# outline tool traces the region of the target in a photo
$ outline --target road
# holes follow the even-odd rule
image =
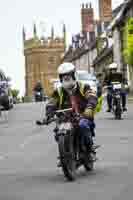
[[[0,200],[73,200],[71,199],[80,200],[132,200],[133,190],[133,104],[129,104],[128,108],[128,112],[123,115],[124,120],[114,120],[112,114],[100,112],[96,117],[96,121],[97,127],[96,126],[97,143],[102,145],[97,154],[99,159],[96,164],[94,172],[86,173],[82,167],[78,172],[76,182],[67,182],[63,175],[61,169],[57,168],[57,146],[54,140],[52,131],[54,124],[52,124],[48,127],[37,127],[35,124],[35,120],[40,118],[43,115],[44,107],[43,103],[28,103],[26,104],[22,104],[16,105],[11,111],[3,113],[2,117],[0,120]]]

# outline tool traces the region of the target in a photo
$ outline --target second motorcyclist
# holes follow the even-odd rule
[[[38,80],[37,83],[36,82],[34,89],[33,87],[34,97],[36,102],[39,101],[43,101],[44,95],[44,91],[40,80]]]
[[[104,88],[106,85],[107,89],[107,103],[108,107],[107,112],[111,112],[112,108],[112,103],[113,87],[113,82],[114,77],[120,77],[121,80],[114,80],[122,83],[121,93],[122,105],[123,111],[127,111],[126,104],[126,98],[127,90],[128,86],[127,81],[123,76],[121,72],[117,72],[117,67],[118,69],[117,63],[114,63],[114,62],[110,64],[108,70],[109,70],[108,74],[105,77],[103,84]],[[121,76],[116,76],[117,74]]]

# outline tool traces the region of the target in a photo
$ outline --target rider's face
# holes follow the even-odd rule
[[[71,74],[64,74],[62,78],[62,82],[63,86],[65,89],[69,89],[73,87],[75,84],[75,79],[74,81]]]
[[[69,74],[65,74],[62,79],[64,80],[62,81],[71,81],[72,80],[72,76]]]
[[[116,73],[117,71],[117,69],[111,69],[110,72],[112,73]]]

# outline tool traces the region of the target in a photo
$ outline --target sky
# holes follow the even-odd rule
[[[23,51],[22,32],[23,25],[25,26],[27,38],[32,37],[33,28],[33,24],[36,23],[37,27],[37,31],[39,36],[43,35],[47,37],[50,33],[52,24],[55,29],[55,35],[61,36],[62,32],[62,26],[64,22],[66,24],[67,36],[67,43],[69,44],[71,41],[71,35],[81,32],[80,8],[82,3],[87,3],[91,2],[95,12],[95,18],[98,18],[98,0],[47,0],[49,1],[43,0],[5,0],[1,2],[0,9],[0,68],[5,72],[6,76],[10,76],[12,80],[11,82],[12,88],[20,90],[20,96],[24,95],[25,89],[25,83],[24,79],[25,75],[25,67]],[[125,0],[112,0],[112,8],[114,8]]]

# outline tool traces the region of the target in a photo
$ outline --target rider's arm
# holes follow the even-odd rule
[[[85,97],[87,101],[87,107],[95,108],[96,106],[97,100],[96,91],[94,91],[94,90],[90,88],[91,87],[86,85],[84,91]]]
[[[58,109],[59,102],[59,98],[58,91],[55,90],[51,96],[47,104],[46,105],[46,115],[50,115],[51,114],[52,115],[55,110]]]
[[[92,118],[94,117],[94,109],[96,108],[97,100],[96,92],[90,89],[90,86],[85,86],[84,90],[84,94],[87,101],[87,104],[85,109],[83,115],[85,115],[85,117]]]

